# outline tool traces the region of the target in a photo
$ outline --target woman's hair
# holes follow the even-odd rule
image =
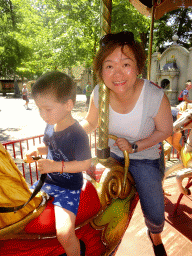
[[[102,68],[103,62],[107,56],[109,56],[116,48],[120,46],[123,54],[124,53],[126,56],[126,51],[124,50],[124,46],[128,46],[133,52],[137,62],[137,66],[138,68],[139,74],[141,74],[145,65],[146,55],[144,50],[140,43],[136,42],[134,39],[133,33],[131,32],[126,31],[115,34],[108,34],[101,38],[100,43],[100,48],[97,53],[94,60],[93,64],[93,68],[96,75],[100,83],[103,79],[102,78]]]
[[[63,103],[70,99],[72,100],[75,105],[76,99],[76,84],[71,77],[61,72],[57,71],[53,71],[45,74],[38,78],[38,79],[34,84],[32,87],[32,96],[34,99],[37,95],[42,94],[49,94],[55,96],[58,102],[62,102]]]

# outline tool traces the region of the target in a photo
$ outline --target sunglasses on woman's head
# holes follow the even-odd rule
[[[119,33],[113,34],[107,34],[103,36],[100,40],[100,47],[103,47],[109,43],[119,43],[123,45],[127,44],[131,44],[131,43],[135,42],[134,39],[134,34],[132,32],[124,31]]]

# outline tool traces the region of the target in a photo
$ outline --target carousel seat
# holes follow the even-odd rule
[[[90,181],[85,181],[86,183],[83,189],[82,190],[80,197],[80,202],[76,220],[76,227],[80,226],[81,225],[86,221],[86,222],[95,216],[99,211],[101,207],[100,201],[96,190]],[[56,232],[55,227],[55,220],[54,205],[52,204],[53,198],[49,201],[48,201],[47,205],[44,211],[36,218],[26,225],[25,230],[26,233],[31,234],[52,234]]]

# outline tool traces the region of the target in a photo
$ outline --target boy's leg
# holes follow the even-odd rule
[[[67,256],[80,256],[80,244],[78,239],[75,233],[75,222],[76,218],[75,214],[65,209],[58,206],[54,206],[55,214],[56,229],[57,237],[58,240],[61,244],[65,250]]]

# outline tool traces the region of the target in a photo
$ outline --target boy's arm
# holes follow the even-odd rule
[[[48,153],[48,145],[47,147],[44,143],[42,146],[38,146],[37,149],[39,155],[47,155]]]
[[[76,173],[88,170],[90,168],[91,164],[91,159],[86,160],[82,161],[76,161],[64,162],[64,166],[62,162],[63,161],[57,161],[46,159],[41,159],[37,161],[38,169],[41,173],[41,174],[45,173],[62,172],[62,171],[65,173]]]

